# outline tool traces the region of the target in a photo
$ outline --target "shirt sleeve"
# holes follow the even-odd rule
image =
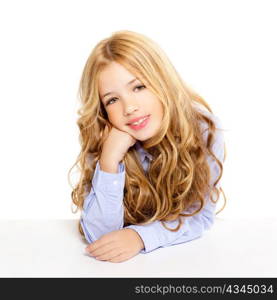
[[[86,240],[90,243],[95,241],[105,234],[112,231],[122,229],[124,224],[123,194],[125,182],[125,168],[122,162],[119,164],[118,173],[108,173],[101,170],[100,167],[99,162],[97,162],[92,182],[92,186],[90,192],[85,199],[81,216],[80,223],[84,232]]]
[[[166,247],[190,241],[200,237],[203,235],[204,231],[210,228],[214,222],[216,205],[211,200],[206,198],[206,203],[202,210],[196,215],[189,217],[182,217],[183,223],[181,227],[176,233],[164,228],[160,220],[146,225],[130,225],[126,227],[136,231],[144,242],[145,248],[141,250],[141,253],[148,253],[160,247]],[[224,157],[224,137],[221,128],[221,124],[219,118],[213,117],[216,124],[215,142],[212,147],[212,150],[216,157],[223,163]],[[207,159],[211,172],[211,183],[214,184],[220,173],[220,168],[214,159],[213,160],[209,155]],[[175,229],[178,224],[178,220],[163,222],[169,228]],[[204,139],[207,138],[207,130],[203,132]],[[216,186],[220,188],[220,180]],[[194,210],[186,210],[185,212],[191,212]]]

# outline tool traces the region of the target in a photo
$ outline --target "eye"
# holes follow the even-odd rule
[[[106,105],[112,104],[111,101],[115,100],[113,99],[118,99],[116,98],[113,98],[109,99],[106,103]]]
[[[112,98],[108,100],[107,99],[106,106],[110,104],[111,104],[115,103],[110,101],[113,101],[118,98],[113,97],[115,98]],[[144,85],[139,85],[135,87],[134,90],[137,89],[141,90],[142,89],[146,88],[146,86]]]
[[[140,90],[147,87],[144,86],[146,85],[139,85],[135,87],[135,89],[139,89]]]

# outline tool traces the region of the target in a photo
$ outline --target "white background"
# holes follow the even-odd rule
[[[71,189],[67,180],[67,173],[79,153],[78,131],[76,126],[78,102],[77,91],[81,74],[86,60],[92,49],[100,40],[109,36],[112,32],[125,29],[140,32],[155,40],[164,50],[185,81],[191,86],[207,101],[223,123],[228,153],[222,183],[228,201],[225,209],[219,216],[224,218],[243,217],[248,218],[275,217],[277,200],[276,191],[276,88],[277,66],[276,27],[276,1],[211,1],[148,0],[132,1],[0,1],[1,54],[0,59],[0,121],[1,135],[0,160],[1,172],[0,219],[31,219],[78,218],[78,214],[71,214]]]

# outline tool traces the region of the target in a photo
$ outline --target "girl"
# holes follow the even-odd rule
[[[155,249],[182,243],[198,238],[214,223],[216,203],[219,198],[220,182],[223,170],[225,147],[219,119],[214,115],[206,102],[186,85],[178,74],[165,54],[154,42],[145,36],[131,31],[119,31],[98,43],[90,55],[83,70],[79,91],[82,106],[78,111],[79,117],[77,123],[80,130],[81,151],[73,167],[79,163],[81,174],[79,182],[72,191],[72,201],[81,212],[79,230],[89,244],[86,249],[89,254],[99,260],[119,262],[125,261],[139,253],[147,253]],[[224,208],[226,200],[224,195]]]

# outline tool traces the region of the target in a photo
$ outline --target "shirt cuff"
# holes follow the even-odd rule
[[[139,252],[144,254],[152,251],[160,247],[160,242],[158,238],[158,236],[153,227],[153,223],[148,225],[150,225],[151,226],[145,225],[131,225],[124,227],[132,229],[138,233],[141,238],[143,242],[145,247]]]
[[[92,181],[92,185],[95,190],[99,190],[110,193],[122,193],[124,188],[125,182],[125,167],[123,162],[119,163],[118,169],[118,173],[109,173],[101,170],[100,167],[99,160],[97,163]]]

